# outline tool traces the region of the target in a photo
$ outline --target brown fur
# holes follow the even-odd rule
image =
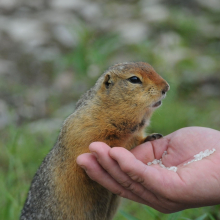
[[[45,159],[35,176],[30,189],[29,194],[21,215],[21,219],[64,219],[87,220],[111,220],[116,210],[119,202],[119,198],[89,178],[84,172],[76,163],[77,156],[83,153],[89,152],[88,146],[91,142],[98,141],[104,142],[110,146],[119,146],[124,147],[129,150],[145,141],[144,131],[154,110],[153,105],[163,97],[162,91],[166,92],[170,88],[165,80],[161,78],[149,64],[141,62],[135,63],[124,63],[115,65],[109,68],[98,80],[94,87],[87,92],[77,103],[76,111],[65,120],[64,124],[59,136],[57,143]],[[137,76],[142,82],[142,84],[135,84],[128,81],[131,76]],[[48,187],[45,190],[42,186],[43,184]],[[37,194],[37,190],[43,191]]]

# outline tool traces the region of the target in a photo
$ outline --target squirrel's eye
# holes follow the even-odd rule
[[[133,76],[129,78],[128,77],[128,81],[130,81],[132,83],[137,84],[141,84],[142,83],[140,79],[138,78],[139,77]]]

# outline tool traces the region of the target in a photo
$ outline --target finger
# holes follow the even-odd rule
[[[167,169],[162,168],[158,165],[159,166],[149,166],[136,159],[135,156],[125,149],[116,147],[117,148],[114,148],[110,149],[109,154],[114,160],[116,160],[119,165],[120,169],[130,177],[134,181],[139,183],[144,186],[145,189],[155,194],[156,195],[158,194],[167,195],[166,191],[171,188],[172,184],[173,185],[172,181],[176,182],[180,178],[179,177],[175,172],[166,170]]]
[[[167,137],[163,137],[163,138],[157,140],[151,141],[146,142],[138,146],[131,150],[131,151],[135,156],[137,159],[141,161],[145,164],[154,160],[155,159],[160,159],[165,151],[167,151],[169,140]]]
[[[153,146],[151,142],[146,142],[132,149],[131,152],[136,158],[146,164],[149,162],[153,161],[155,158]]]
[[[77,164],[83,168],[91,179],[97,182],[105,188],[107,189],[113,193],[125,198],[135,201],[139,203],[146,204],[148,205],[148,203],[134,194],[128,190],[124,188],[111,177],[100,165],[97,161],[95,156],[89,153],[86,153],[79,156],[78,156],[77,160]]]
[[[106,171],[115,179],[117,180],[117,182],[125,188],[130,190],[130,189],[133,185],[134,181],[126,174],[123,172],[122,171],[119,166],[118,163],[109,156],[109,151],[111,148],[107,145],[103,143],[99,142],[95,142],[91,144],[90,144],[89,148],[92,153],[96,156],[97,160],[105,170]]]
[[[90,144],[89,148],[91,151],[96,157],[99,163],[110,175],[111,176],[125,189],[130,191],[138,196],[143,198],[146,197],[146,198],[155,197],[154,195],[149,195],[153,193],[148,192],[141,184],[140,184],[131,179],[128,175],[121,170],[117,162],[110,157],[109,155],[109,151],[111,148],[107,145],[103,143],[99,142],[95,142],[91,144]],[[121,195],[122,196],[124,197],[125,196]]]
[[[166,151],[167,151],[169,142],[169,137],[166,136],[164,137],[163,138],[152,141],[151,142],[155,158],[156,159],[160,159],[162,156],[165,150]]]

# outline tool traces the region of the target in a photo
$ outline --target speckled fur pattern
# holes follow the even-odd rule
[[[65,120],[57,141],[55,145],[45,158],[34,177],[25,203],[20,218],[22,220],[33,220],[37,219],[54,220],[58,219],[75,220],[111,220],[115,213],[119,204],[119,197],[113,194],[89,178],[81,168],[76,163],[77,156],[83,153],[89,152],[88,146],[91,142],[98,141],[102,141],[112,147],[117,146],[124,147],[129,150],[147,140],[144,136],[144,129],[149,123],[150,118],[155,108],[154,104],[164,98],[164,93],[170,88],[165,80],[157,74],[149,64],[142,62],[125,63],[117,64],[109,68],[98,80],[94,87],[85,93],[78,102],[74,113]],[[133,76],[137,76],[142,82],[139,84],[131,83],[128,79]]]

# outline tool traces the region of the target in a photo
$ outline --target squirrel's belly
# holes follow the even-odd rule
[[[86,175],[85,171],[79,167],[74,171],[76,172],[72,172],[72,176],[63,176],[63,178],[57,178],[56,188],[56,192],[58,204],[62,204],[57,211],[58,213],[62,213],[65,219],[84,220],[111,220],[117,210],[118,204],[119,206],[120,197],[112,193],[97,183],[92,180]]]

